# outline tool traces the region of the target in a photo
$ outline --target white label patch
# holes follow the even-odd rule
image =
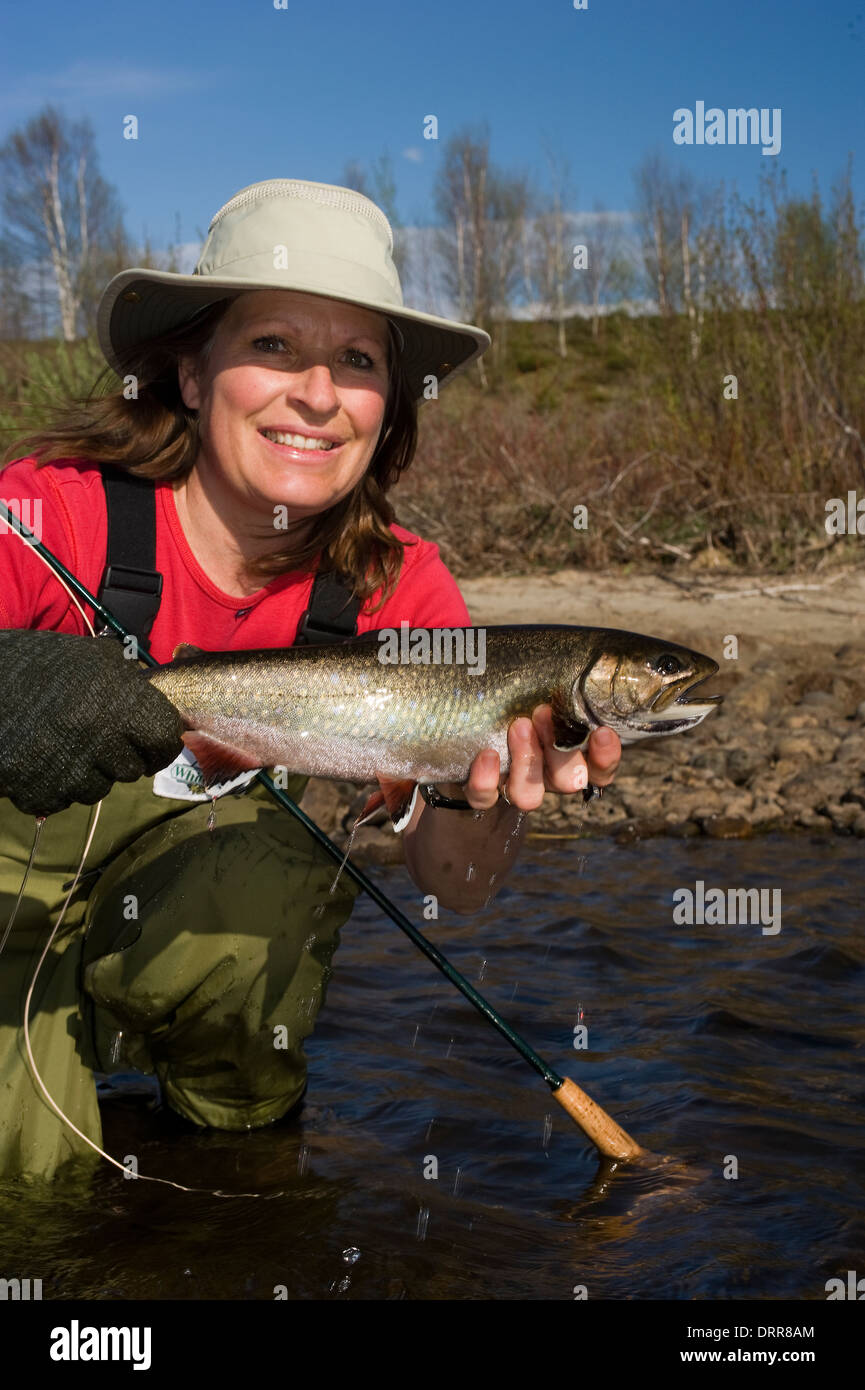
[[[209,789],[205,789],[202,773],[196,758],[185,746],[180,755],[169,765],[155,775],[153,783],[153,794],[166,798],[200,802],[217,798],[236,788],[249,784],[257,775],[257,770],[244,771],[232,779],[212,785]]]

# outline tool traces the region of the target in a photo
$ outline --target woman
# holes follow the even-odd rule
[[[359,633],[382,627],[469,625],[469,614],[435,547],[395,525],[386,493],[413,457],[418,400],[489,346],[483,331],[403,307],[388,221],[373,203],[348,189],[278,179],[244,189],[216,214],[193,276],[130,269],[113,279],[97,313],[100,344],[124,383],[113,395],[70,409],[61,425],[23,441],[31,452],[4,469],[2,494],[16,510],[41,517],[42,539],[91,591],[128,603],[157,660],[168,661],[180,641],[213,650],[269,648],[351,631],[351,594]],[[208,830],[209,798],[189,787],[178,716],[113,639],[93,641],[68,594],[25,546],[8,536],[0,557],[0,794],[0,924],[10,916],[32,842],[34,813],[49,816],[0,970],[0,1172],[52,1175],[64,1161],[91,1153],[36,1091],[21,1045],[22,999],[84,843],[93,802],[106,797],[86,870],[39,980],[31,1011],[33,1054],[51,1096],[82,1133],[101,1142],[93,1070],[155,1070],[170,1106],[197,1124],[242,1130],[285,1116],[304,1094],[306,1070],[302,1047],[323,1000],[332,954],[356,892],[344,876],[332,895],[333,867],[300,825],[270,802],[260,786],[220,799],[214,832]],[[621,750],[614,733],[597,730],[584,757],[553,749],[549,707],[510,728],[511,769],[501,798],[498,755],[490,750],[476,757],[466,786],[438,789],[470,810],[417,804],[404,834],[407,868],[419,889],[459,912],[476,910],[514,862],[504,845],[547,788],[567,793],[611,780]],[[338,586],[322,606],[317,575]],[[292,778],[286,790],[298,800],[305,779]],[[132,487],[142,511],[128,513]],[[147,525],[156,531],[148,563]]]

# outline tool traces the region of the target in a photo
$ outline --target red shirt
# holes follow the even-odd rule
[[[163,575],[162,601],[150,635],[151,652],[160,663],[169,661],[177,644],[184,641],[208,651],[261,649],[288,646],[294,642],[300,618],[308,606],[314,575],[310,570],[280,574],[253,595],[233,596],[219,589],[198,564],[186,540],[175,508],[172,484],[156,482],[156,567]],[[95,596],[106,564],[107,512],[100,468],[80,459],[59,460],[38,469],[32,457],[14,461],[0,472],[0,495],[9,507]],[[438,547],[393,524],[394,536],[408,543],[396,590],[382,607],[372,615],[367,611],[380,595],[365,603],[358,618],[358,632],[395,627],[405,620],[415,627],[470,626],[471,620],[455,580],[439,557]],[[86,630],[79,611],[40,558],[0,520],[0,626],[9,629],[38,629],[84,634]]]

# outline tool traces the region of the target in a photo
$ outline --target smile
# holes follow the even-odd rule
[[[329,451],[340,446],[336,441],[306,436],[300,433],[286,433],[279,431],[263,429],[259,431],[263,436],[272,442],[282,446],[304,451]]]

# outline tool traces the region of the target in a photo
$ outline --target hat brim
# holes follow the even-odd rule
[[[323,293],[321,288],[302,283],[268,282],[218,276],[185,275],[133,267],[113,277],[103,293],[97,311],[97,334],[100,347],[110,366],[121,373],[126,354],[140,344],[181,326],[207,305],[251,291],[285,289],[340,301],[383,314],[400,328],[404,341],[402,362],[414,399],[424,399],[429,376],[436,377],[437,388],[467,368],[489,348],[491,339],[482,328],[376,300]]]

